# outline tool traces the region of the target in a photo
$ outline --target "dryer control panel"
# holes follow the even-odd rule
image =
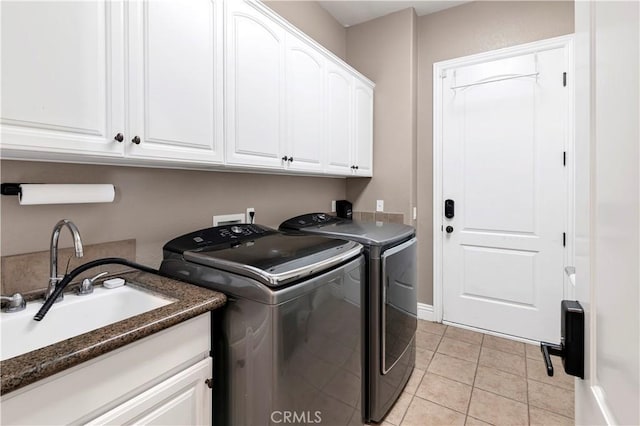
[[[328,225],[328,224],[345,222],[347,220],[323,213],[309,213],[292,218],[284,222],[280,226],[281,230],[287,229],[292,230],[297,230],[314,226],[319,226]]]
[[[166,243],[162,249],[181,254],[186,251],[200,251],[206,249],[218,248],[222,249],[227,248],[248,240],[253,240],[271,234],[277,233],[277,231],[262,225],[250,224],[238,224],[234,225],[226,225],[203,229],[178,237]]]

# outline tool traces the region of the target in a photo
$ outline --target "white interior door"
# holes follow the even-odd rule
[[[576,86],[576,295],[585,310],[585,380],[576,380],[576,424],[603,424],[640,425],[640,318],[639,314],[640,204],[639,147],[640,131],[638,121],[640,113],[640,6],[638,2],[575,2],[577,82]]]
[[[560,302],[563,298],[565,239],[567,228],[567,175],[564,158],[568,138],[569,92],[562,74],[567,71],[568,47],[543,48],[499,59],[491,59],[447,69],[442,88],[442,200],[454,200],[454,217],[442,217],[443,318],[446,321],[534,340],[560,341]]]

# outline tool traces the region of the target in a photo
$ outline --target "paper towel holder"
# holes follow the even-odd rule
[[[115,186],[112,184],[55,184],[11,183],[1,183],[0,193],[4,195],[17,196],[20,205],[68,204],[103,203],[109,203],[114,201],[115,195]]]
[[[20,183],[3,183],[0,185],[1,187],[1,194],[4,195],[9,195],[16,196],[20,194]]]

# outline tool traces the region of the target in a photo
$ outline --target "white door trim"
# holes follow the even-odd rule
[[[443,247],[442,216],[443,201],[442,194],[443,171],[442,166],[442,147],[443,143],[442,122],[442,80],[446,75],[448,69],[471,65],[491,60],[497,60],[520,55],[558,48],[564,48],[568,51],[566,67],[568,77],[567,81],[568,93],[570,100],[567,120],[568,126],[568,135],[566,143],[567,160],[567,186],[566,190],[567,200],[567,235],[565,255],[565,265],[573,265],[574,253],[574,133],[573,125],[574,118],[574,85],[573,34],[562,36],[492,51],[472,55],[439,62],[433,63],[433,245],[433,316],[435,322],[443,322],[443,289],[442,272],[443,262],[442,251]],[[565,275],[564,292],[564,298],[573,298],[575,293],[574,286]]]

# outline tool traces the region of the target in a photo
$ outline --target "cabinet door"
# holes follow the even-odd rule
[[[221,46],[222,27],[221,2],[210,0],[158,0],[129,1],[130,65],[130,118],[131,128],[126,141],[127,155],[143,159],[160,159],[185,163],[219,163],[223,162]],[[137,136],[139,140],[137,144],[131,140]]]
[[[61,158],[83,155],[119,156],[123,155],[123,144],[115,140],[116,133],[124,134],[124,60],[122,3],[107,1],[71,1],[67,2],[33,1],[1,1],[1,10],[1,122],[4,157],[27,158],[46,157],[45,153],[54,153]]]
[[[317,172],[321,172],[323,168],[325,132],[324,73],[325,58],[315,48],[291,34],[287,34],[286,57],[285,56],[286,70],[285,88],[286,92],[286,149],[284,154],[289,157],[288,168],[298,170]]]
[[[212,359],[209,357],[175,375],[137,396],[89,422],[90,425],[123,424],[149,425],[153,424],[172,425],[200,425],[211,424],[212,414],[212,391],[204,381],[212,377]]]
[[[327,119],[326,148],[327,162],[326,169],[329,174],[351,175],[353,171],[352,167],[353,137],[351,125],[352,109],[352,96],[353,78],[348,72],[334,64],[327,62],[326,83],[326,109]]]
[[[373,160],[372,156],[373,140],[373,91],[371,87],[355,79],[354,98],[354,118],[353,122],[354,132],[354,153],[355,175],[362,176],[372,176],[373,170]]]
[[[225,67],[226,160],[228,164],[280,168],[284,166],[281,144],[284,139],[283,124],[284,92],[283,88],[285,39],[285,30],[277,23],[260,11],[258,6],[252,3],[236,1],[225,3],[226,12]]]

